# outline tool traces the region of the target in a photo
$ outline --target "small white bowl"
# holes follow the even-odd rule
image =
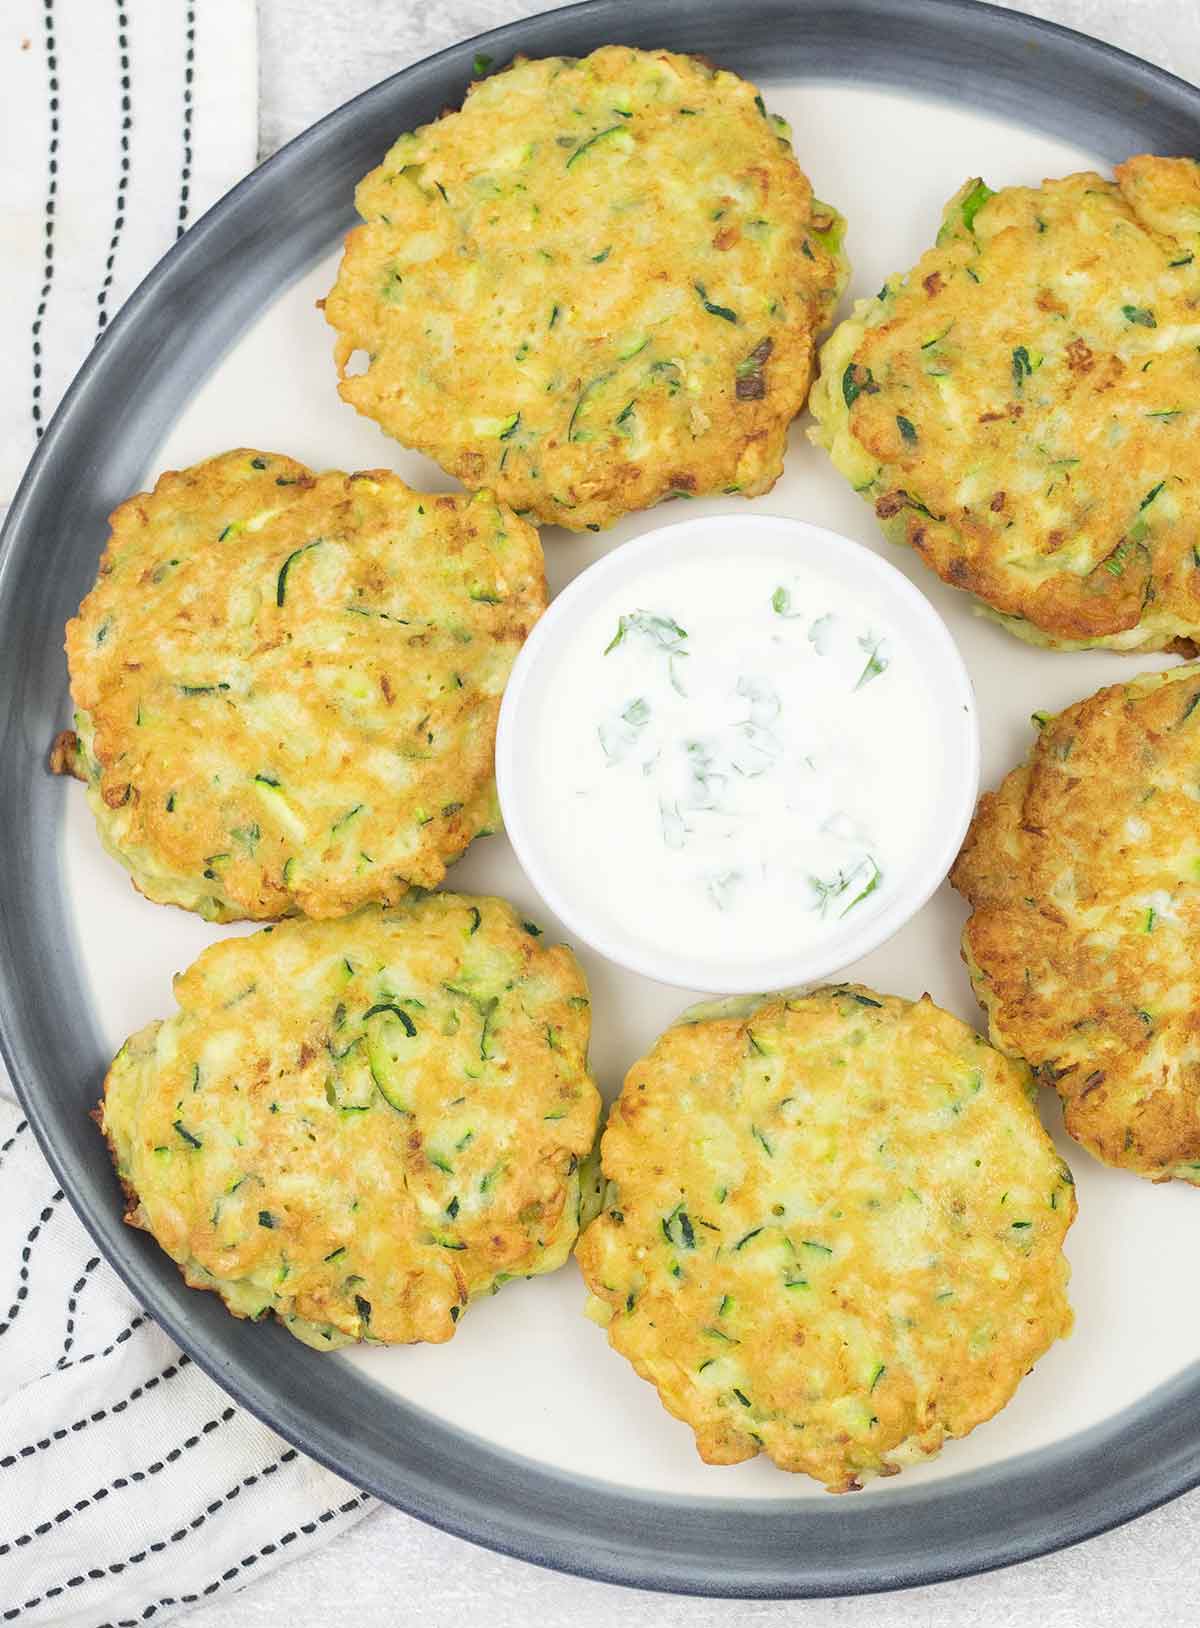
[[[922,908],[946,875],[960,847],[976,803],[980,770],[979,728],[972,684],[956,645],[935,609],[904,575],[871,550],[828,530],[787,517],[714,515],[661,527],[617,548],[580,574],[556,597],[530,635],[515,664],[501,705],[496,750],[496,775],[505,828],[522,867],[544,902],[570,933],[619,965],[660,982],[698,991],[737,994],[783,989],[826,979],[886,942]],[[927,827],[899,874],[892,866],[888,902],[857,922],[838,920],[827,938],[761,959],[734,958],[681,942],[668,951],[605,910],[594,889],[581,889],[573,878],[600,859],[580,850],[567,865],[546,841],[535,772],[544,752],[555,750],[546,737],[544,714],[560,662],[586,621],[619,592],[630,606],[638,603],[639,583],[667,567],[682,574],[698,559],[718,560],[736,574],[740,554],[752,552],[756,541],[770,552],[786,551],[798,570],[813,571],[862,593],[885,615],[896,643],[905,649],[924,682],[935,717],[941,759],[933,766],[941,780]]]

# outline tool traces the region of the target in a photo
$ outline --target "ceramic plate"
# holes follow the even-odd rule
[[[1107,1171],[1062,1139],[1055,1106],[1046,1114],[1078,1177],[1080,1216],[1069,1240],[1077,1331],[1041,1361],[1008,1409],[929,1465],[838,1500],[760,1460],[726,1470],[701,1466],[689,1436],[582,1315],[584,1290],[574,1265],[475,1306],[451,1345],[318,1356],[275,1327],[235,1322],[214,1297],[190,1292],[148,1238],[123,1226],[118,1188],[89,1112],[110,1057],[129,1030],[173,1010],[169,977],[223,930],[141,899],[101,851],[79,786],[47,775],[46,749],[69,717],[61,628],[94,578],[110,509],[162,471],[242,443],[285,452],[321,467],[393,466],[414,483],[444,488],[447,479],[338,401],[328,329],[313,303],[330,286],[356,183],[398,134],[462,99],[475,56],[581,54],[609,41],[700,52],[761,82],[771,107],[791,120],[802,167],[848,218],[854,293],[872,292],[932,241],[943,202],[970,173],[998,184],[1027,183],[1142,152],[1200,153],[1200,91],[1082,36],[1011,13],[953,0],[596,0],[515,24],[404,71],[333,114],[264,165],[187,234],[110,325],[52,424],[9,515],[0,582],[0,947],[0,1039],[27,1112],[62,1183],[102,1248],[150,1311],[227,1390],[299,1446],[387,1500],[450,1531],[535,1562],[640,1587],[741,1596],[825,1595],[913,1585],[1023,1559],[1123,1521],[1200,1481],[1200,1301],[1191,1291],[1200,1228],[1200,1194]],[[1032,710],[1057,708],[1139,668],[1135,659],[1036,651],[974,617],[968,604],[900,550],[890,552],[949,622],[978,686],[988,785],[1025,752]],[[979,1018],[957,953],[962,907],[944,887],[899,937],[847,972],[890,992],[933,999],[975,1022]],[[688,998],[584,954],[594,998],[594,1066],[607,1093]],[[796,427],[786,475],[756,512],[798,515],[885,550],[872,517]],[[455,887],[502,893],[555,929],[501,837],[478,843],[452,875]],[[552,589],[621,541],[682,516],[678,505],[631,517],[600,537],[544,533]],[[727,515],[733,552],[745,504],[727,498],[696,506]]]

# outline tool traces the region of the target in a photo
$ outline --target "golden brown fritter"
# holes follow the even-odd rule
[[[356,191],[363,224],[352,232],[325,314],[336,330],[341,396],[400,441],[429,455],[469,486],[489,485],[517,510],[543,523],[593,530],[672,495],[767,492],[781,472],[788,426],[805,401],[813,369],[813,335],[828,321],[845,280],[839,216],[815,200],[791,150],[786,124],[768,115],[752,84],[686,56],[609,46],[583,59],[526,60],[471,86],[464,108],[402,137]],[[350,374],[355,351],[367,354],[367,371]]]
[[[825,345],[811,404],[818,421],[812,437],[829,450],[836,466],[873,505],[890,538],[913,546],[946,583],[968,590],[1016,635],[1057,648],[1176,649],[1191,655],[1200,625],[1200,344],[1200,166],[1191,160],[1141,156],[1117,166],[1115,183],[1090,172],[993,194],[981,180],[969,181],[948,206],[937,243],[908,274],[890,279]]]
[[[1150,1178],[1200,1181],[1200,696],[1200,665],[1187,665],[1104,689],[1053,718],[1038,714],[1040,732],[1028,760],[982,800],[950,880],[972,906],[962,948],[995,1045],[1027,1062],[1062,1098],[1067,1131],[1099,1159]]]
[[[327,923],[297,922],[216,944],[174,981],[180,1012],[133,1035],[107,1075],[100,1119],[132,1203],[127,1220],[152,1234],[194,1287],[216,1291],[235,1315],[258,1318],[272,1311],[298,1337],[322,1350],[359,1339],[389,1342],[447,1341],[467,1301],[515,1276],[552,1271],[566,1260],[586,1201],[582,1172],[596,1133],[600,1099],[586,1068],[590,1009],[584,976],[566,946],[546,947],[503,901],[441,893]]]
[[[730,1464],[764,1452],[782,1468],[807,1473],[839,1492],[936,1453],[948,1437],[962,1437],[1005,1405],[1032,1364],[1071,1326],[1062,1243],[1076,1212],[1073,1184],[1029,1102],[1028,1074],[927,998],[915,1004],[850,985],[702,1007],[667,1032],[630,1072],[601,1143],[606,1207],[576,1247],[598,1321],[671,1413],[691,1426],[704,1461]]]
[[[521,643],[547,602],[538,535],[488,493],[424,496],[387,471],[315,474],[289,458],[242,449],[170,475],[116,510],[97,584],[66,631],[82,767],[102,840],[147,897],[216,919],[340,916],[369,901],[395,902],[410,884],[433,887],[474,836],[496,823],[492,752],[501,694]]]

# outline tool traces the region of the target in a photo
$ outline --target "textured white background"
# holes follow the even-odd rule
[[[985,1577],[871,1599],[781,1604],[688,1600],[627,1591],[562,1577],[485,1553],[391,1511],[380,1511],[322,1552],[283,1569],[267,1581],[186,1616],[190,1628],[452,1628],[487,1620],[490,1628],[607,1628],[615,1621],[625,1628],[908,1628],[1167,1628],[1200,1622],[1200,1498],[1199,1492],[1128,1526],[1068,1552]],[[394,71],[464,37],[548,7],[507,0],[260,0],[261,146],[264,156],[341,102]],[[1200,0],[1043,0],[1018,7],[1107,39],[1200,84]]]

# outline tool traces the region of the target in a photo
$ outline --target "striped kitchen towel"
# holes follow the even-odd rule
[[[141,279],[189,225],[254,165],[257,151],[257,38],[254,0],[4,0],[0,12],[0,304],[5,313],[9,354],[0,391],[0,508],[7,504],[61,396],[94,342]]]
[[[148,1318],[96,1251],[37,1149],[0,1069],[0,1620],[30,1628],[134,1628],[240,1587],[346,1527],[371,1508],[371,1500],[297,1452],[233,1403]],[[255,0],[2,0],[0,21],[0,295],[13,348],[0,383],[0,512],[8,501],[64,389],[129,292],[185,229],[254,164],[256,154],[257,76]]]
[[[135,1628],[242,1586],[353,1523],[372,1501],[297,1452],[230,1400],[149,1320],[97,1252],[57,1185],[17,1107],[0,1098],[0,1231],[5,1258],[0,1268],[0,1622],[49,1628]]]

